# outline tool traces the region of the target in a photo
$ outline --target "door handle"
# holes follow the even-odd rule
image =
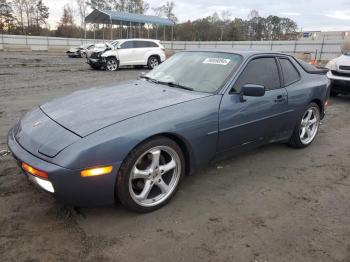
[[[284,95],[278,95],[276,99],[275,100],[276,103],[280,103],[286,101],[287,99],[288,98]]]

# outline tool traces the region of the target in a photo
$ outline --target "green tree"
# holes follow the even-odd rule
[[[5,32],[10,32],[13,28],[15,19],[13,15],[13,11],[12,7],[11,2],[10,2],[6,0],[0,0],[0,32],[4,33]]]

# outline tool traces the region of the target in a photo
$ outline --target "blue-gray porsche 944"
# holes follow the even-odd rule
[[[184,175],[192,173],[218,156],[229,151],[233,152],[267,143],[280,142],[299,148],[307,147],[313,142],[326,109],[329,92],[329,82],[324,71],[285,54],[257,52],[239,52],[223,50],[211,51],[186,51],[177,53],[161,65],[138,80],[79,91],[39,106],[27,113],[8,133],[8,147],[28,178],[35,184],[64,202],[74,206],[86,206],[109,205],[118,200],[127,208],[140,212],[148,212],[164,206],[175,194]]]

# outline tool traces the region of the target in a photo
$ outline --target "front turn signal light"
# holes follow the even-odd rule
[[[30,174],[34,176],[36,176],[44,179],[48,179],[48,175],[47,173],[34,168],[25,163],[21,163],[23,164],[21,165],[23,170],[24,170]]]
[[[107,166],[105,167],[101,167],[88,169],[81,171],[81,177],[88,177],[99,176],[108,174],[112,172],[113,168],[112,166]]]

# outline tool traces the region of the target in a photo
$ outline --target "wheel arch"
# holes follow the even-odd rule
[[[110,55],[105,57],[106,60],[110,58],[117,59],[115,60],[119,63],[117,64],[120,64],[120,62],[118,58],[119,57],[117,57],[113,55]]]
[[[313,103],[317,104],[320,110],[320,113],[322,117],[324,114],[324,106],[321,101],[320,99],[315,99],[313,100],[308,104]]]
[[[159,54],[152,54],[148,56],[147,63],[148,63],[150,58],[152,57],[156,57],[160,60],[158,61],[161,62],[161,58]]]
[[[185,138],[177,134],[166,132],[164,133],[158,133],[146,138],[141,141],[131,149],[127,156],[125,157],[124,161],[126,160],[130,153],[130,152],[143,143],[144,143],[157,137],[165,137],[172,140],[173,141],[179,146],[182,151],[184,155],[185,161],[185,167],[186,167],[185,171],[185,175],[190,175],[194,172],[195,168],[195,161],[194,156],[191,145],[188,142]]]

